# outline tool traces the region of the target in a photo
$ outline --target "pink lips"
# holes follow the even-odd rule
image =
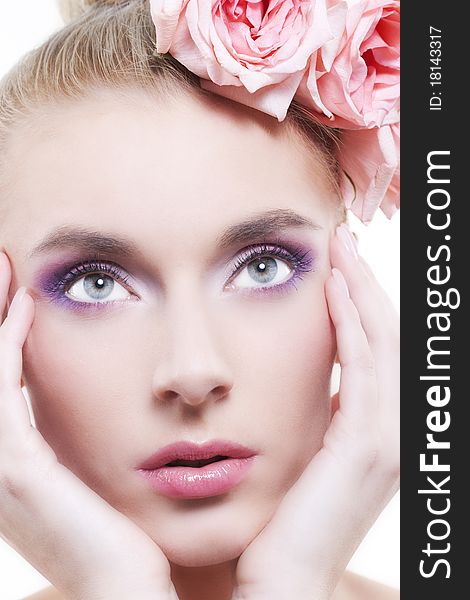
[[[176,498],[200,498],[216,496],[227,492],[241,482],[252,465],[255,457],[255,451],[235,443],[220,440],[214,440],[201,445],[189,442],[178,442],[164,447],[150,457],[138,467],[138,471],[148,482],[152,488],[169,497]]]

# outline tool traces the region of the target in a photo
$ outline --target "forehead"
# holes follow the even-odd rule
[[[284,126],[271,117],[229,102],[183,96],[165,104],[146,93],[137,91],[122,96],[105,92],[46,111],[31,127],[26,123],[15,136],[9,148],[9,191],[6,201],[6,234],[20,230],[25,244],[40,238],[50,229],[64,224],[112,228],[132,236],[154,235],[183,237],[201,231],[208,235],[253,212],[279,208],[300,209],[317,220],[328,219],[332,201],[326,177],[299,141],[291,137]]]

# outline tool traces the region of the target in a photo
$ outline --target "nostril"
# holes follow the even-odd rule
[[[177,391],[170,389],[162,390],[157,394],[160,399],[165,402],[169,402],[174,401],[180,398],[184,401],[186,401],[191,404],[200,404],[208,400],[218,401],[227,395],[230,389],[228,386],[223,385],[219,385],[208,391],[206,390],[205,396],[202,392],[198,393],[194,392],[185,394],[183,389],[179,394]]]
[[[221,399],[227,395],[229,391],[229,387],[222,385],[220,385],[216,387],[211,391],[211,395],[217,400]]]
[[[224,397],[228,394],[228,388],[222,385],[220,385],[215,388],[209,392],[209,395],[205,397],[208,399],[219,400]],[[182,396],[173,390],[166,390],[160,394],[160,398],[166,402],[170,402]]]
[[[172,390],[167,390],[161,394],[162,399],[166,401],[171,401],[177,398],[178,397],[178,393]]]

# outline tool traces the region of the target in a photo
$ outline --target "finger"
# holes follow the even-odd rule
[[[388,348],[391,341],[398,339],[398,316],[391,302],[377,281],[370,268],[365,267],[365,261],[358,256],[352,236],[345,224],[337,228],[336,234],[331,238],[330,250],[332,266],[337,267],[343,274],[347,282],[351,297],[358,310],[365,332],[373,350],[378,349]]]
[[[399,357],[400,347],[398,315],[370,270],[365,268],[365,261],[358,257],[348,227],[340,226],[331,241],[331,257],[332,263],[338,266],[344,275],[353,301],[356,306],[374,358],[378,384],[378,394],[383,423],[388,422],[391,428],[393,422],[398,423],[399,413]]]
[[[348,248],[361,264],[370,281],[376,284],[377,290],[382,293],[383,297],[388,301],[390,300],[387,294],[378,281],[374,273],[366,261],[361,255],[359,249],[359,245],[357,235],[351,231],[346,223],[343,222],[340,233],[341,240],[345,243]]]
[[[160,554],[158,548],[151,539],[128,518],[110,505],[63,465],[54,460],[52,451],[45,461],[42,454],[37,453],[28,461],[5,466],[0,474],[0,535],[34,567],[46,576],[68,598],[131,598],[130,594],[116,596],[112,586],[119,583],[123,585],[132,583],[138,588],[140,581],[150,580],[149,573],[153,576],[154,590],[161,579],[154,576],[158,573]],[[109,585],[109,595],[96,594],[96,586],[101,583]],[[154,562],[150,571],[150,557]],[[51,556],[59,559],[51,561]],[[40,434],[34,430],[38,438]]]
[[[26,427],[30,427],[31,423],[25,398],[21,391],[21,381],[23,360],[22,355],[23,346],[33,321],[34,315],[34,301],[26,292],[26,288],[20,288],[16,293],[8,312],[7,317],[0,328],[0,437],[10,437],[17,434]]]
[[[361,254],[360,252],[358,240],[357,235],[353,232],[349,230],[348,226],[344,224],[347,229],[348,229],[348,233],[352,236],[356,252],[358,255],[358,259],[371,282],[375,284],[378,291],[382,297],[385,304],[389,305],[395,311],[395,306],[382,286],[376,277],[370,266]]]
[[[9,290],[11,286],[11,278],[12,272],[9,259],[6,253],[0,250],[0,326],[5,320],[8,313],[8,300]],[[23,386],[23,382],[21,379],[21,387]]]
[[[34,312],[34,303],[31,297],[28,295],[25,287],[21,287],[17,291],[10,306],[7,316],[0,329],[0,351],[2,358],[0,376],[0,380],[3,386],[13,387],[18,385],[21,379],[22,363],[22,349],[33,320]]]
[[[338,359],[341,367],[340,393],[340,410],[344,415],[354,419],[361,425],[370,420],[371,415],[376,408],[377,400],[377,386],[374,359],[357,310],[348,293],[348,288],[343,275],[338,269],[334,268],[331,276],[326,282],[325,290],[330,314],[336,333]]]

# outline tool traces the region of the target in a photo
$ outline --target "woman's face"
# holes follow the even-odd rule
[[[0,240],[14,268],[10,297],[19,285],[27,286],[36,303],[35,319],[24,349],[24,381],[29,393],[37,426],[62,462],[111,504],[137,522],[176,564],[191,566],[215,564],[237,557],[268,522],[280,501],[319,448],[330,417],[329,386],[335,343],[324,294],[324,283],[329,274],[328,240],[334,225],[333,195],[313,158],[272,118],[226,102],[182,97],[167,107],[138,91],[121,99],[104,93],[44,114],[33,130],[18,131],[9,148],[9,185]],[[178,441],[204,442],[216,439],[239,443],[255,451],[256,455],[244,479],[228,492],[208,498],[179,499],[154,491],[136,468],[159,448]]]

